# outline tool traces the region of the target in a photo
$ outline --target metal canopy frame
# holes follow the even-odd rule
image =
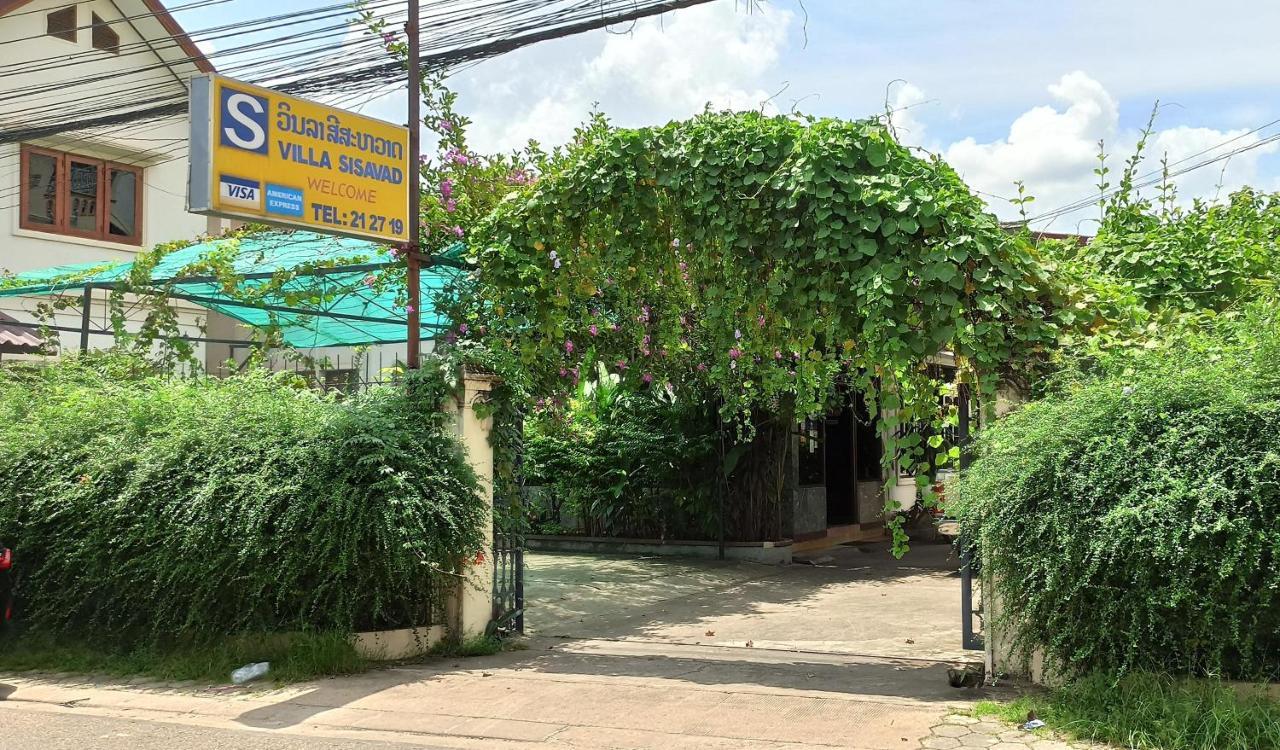
[[[319,308],[308,308],[207,296],[167,290],[165,297],[190,302],[216,312],[218,308],[227,307],[251,309],[297,316],[408,327],[409,319],[392,315],[381,317],[341,312]],[[116,290],[125,286],[121,280],[103,281],[86,280],[82,283],[58,282],[58,289],[27,294],[21,296],[45,296],[80,290],[82,295],[80,327],[13,321],[5,324],[35,330],[47,330],[80,334],[79,347],[81,351],[88,351],[90,336],[117,336],[114,330],[91,326],[90,312],[94,290]],[[315,268],[295,272],[295,278],[303,278],[372,272],[397,265],[395,261],[379,261]],[[204,275],[174,276],[151,279],[146,288],[159,289],[170,284],[207,284],[222,281],[216,277]],[[158,336],[162,339],[256,347],[260,343],[250,340],[186,335]],[[404,343],[405,335],[382,339],[372,339],[358,343],[337,343],[316,345],[323,348],[341,348],[357,346]],[[453,257],[437,255],[422,259],[430,265],[465,270],[473,267]],[[237,278],[242,281],[269,279],[277,275],[278,271],[239,273]],[[422,321],[418,325],[434,334],[449,327],[443,323]],[[237,319],[240,324],[260,329],[266,327]]]

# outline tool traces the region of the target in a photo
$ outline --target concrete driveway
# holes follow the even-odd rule
[[[526,558],[526,630],[532,635],[562,638],[596,638],[692,645],[736,646],[811,652],[897,657],[941,661],[981,660],[981,653],[961,649],[960,582],[950,545],[917,545],[900,561],[891,556],[887,543],[839,547],[812,555],[805,562],[783,567],[750,563],[531,552]]]

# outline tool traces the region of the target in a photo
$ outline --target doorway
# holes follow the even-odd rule
[[[828,416],[825,423],[825,461],[827,526],[838,526],[858,523],[856,495],[856,447],[854,411],[849,405]]]

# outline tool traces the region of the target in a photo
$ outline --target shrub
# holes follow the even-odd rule
[[[126,643],[196,640],[237,633],[293,631],[339,631],[422,624],[440,595],[441,574],[474,554],[481,544],[482,505],[475,476],[435,407],[443,385],[424,384],[412,398],[401,388],[387,388],[341,402],[319,396],[286,377],[255,373],[224,380],[178,381],[154,376],[132,361],[109,358],[65,361],[47,368],[0,370],[0,534],[15,550],[21,575],[16,588],[20,618],[34,631],[113,638]]]
[[[1250,677],[1274,674],[1280,667],[1280,382],[1274,372],[1280,337],[1276,307],[1259,305],[1241,320],[1210,334],[1174,336],[1167,347],[1109,361],[1097,377],[1068,379],[1050,395],[1004,418],[978,440],[978,459],[954,488],[963,534],[979,547],[1001,600],[1005,621],[1023,652],[1038,646],[1067,671],[1136,669]]]
[[[717,474],[717,423],[713,406],[668,398],[665,392],[625,393],[606,379],[576,398],[567,413],[548,413],[531,422],[527,430],[526,469],[529,483],[543,486],[543,503],[581,521],[587,533],[601,536],[682,539],[711,539],[715,534],[717,518],[712,498]],[[558,516],[543,521],[542,529],[558,528]]]

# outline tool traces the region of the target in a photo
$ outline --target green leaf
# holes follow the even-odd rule
[[[866,148],[866,153],[868,161],[873,167],[884,167],[888,162],[888,150],[886,146],[882,141],[876,139],[868,142]]]

